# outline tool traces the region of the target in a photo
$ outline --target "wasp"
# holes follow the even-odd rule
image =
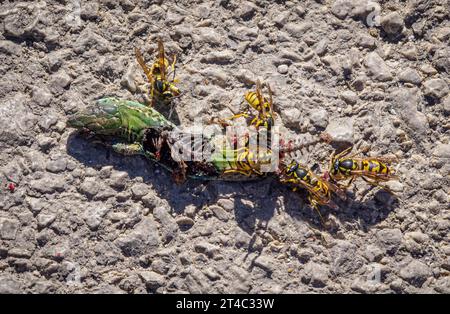
[[[380,186],[389,191],[387,187],[380,185],[380,182],[384,182],[398,178],[390,163],[397,161],[396,157],[369,157],[367,158],[353,157],[359,154],[350,154],[352,147],[350,147],[338,154],[333,153],[330,159],[329,168],[329,173],[330,179],[336,182],[343,180],[350,179],[344,187],[349,187],[356,177],[360,177],[371,185]]]
[[[140,50],[136,48],[135,53],[137,61],[143,70],[150,85],[150,95],[152,99],[152,106],[159,102],[165,104],[169,103],[172,99],[172,98],[180,95],[180,90],[174,85],[177,81],[175,77],[175,73],[176,55],[174,55],[172,63],[170,65],[168,60],[165,56],[164,46],[162,41],[159,37],[158,42],[158,56],[156,60],[150,68],[146,64]],[[173,77],[169,80],[168,77],[173,73]]]
[[[244,98],[250,107],[258,112],[255,114],[251,112],[250,108],[242,112],[235,114],[229,118],[223,119],[218,119],[218,122],[223,126],[227,126],[230,124],[225,121],[227,120],[231,120],[243,117],[247,119],[247,123],[249,126],[253,126],[257,129],[260,127],[264,127],[269,131],[274,124],[275,115],[273,111],[273,100],[272,91],[269,85],[266,83],[268,90],[269,94],[269,98],[264,97],[262,91],[262,85],[259,78],[256,83],[256,91],[249,91],[245,93]]]
[[[280,182],[294,186],[293,190],[296,191],[300,188],[305,188],[308,192],[308,199],[311,205],[317,212],[318,212],[323,224],[324,221],[318,207],[321,205],[326,205],[332,208],[336,208],[337,207],[331,199],[333,191],[339,194],[340,190],[336,185],[313,173],[310,169],[294,160],[282,169],[282,172],[280,176]]]
[[[256,92],[248,91],[245,95],[245,99],[250,106],[258,112],[256,115],[252,115],[247,112],[244,116],[250,120],[249,124],[254,126],[257,128],[261,126],[265,127],[269,130],[274,124],[273,100],[272,91],[269,85],[267,83],[267,87],[269,95],[269,99],[264,98],[262,92],[261,83],[258,78],[256,85]]]
[[[223,174],[238,173],[247,176],[255,175],[260,176],[264,175],[262,168],[265,165],[269,166],[272,162],[273,154],[271,150],[267,148],[259,147],[250,148],[249,146],[244,146],[233,150],[227,149],[222,150],[219,154],[220,156],[213,157],[213,162],[217,168],[223,169]]]

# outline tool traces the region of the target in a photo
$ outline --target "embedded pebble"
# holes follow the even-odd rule
[[[416,70],[409,68],[408,68],[398,74],[398,77],[401,82],[411,83],[416,85],[420,85],[422,81],[422,77],[420,75]]]
[[[383,59],[375,52],[370,52],[367,56],[365,60],[365,65],[367,69],[369,76],[372,76],[375,80],[385,82],[383,81],[388,81],[393,79],[392,73],[391,69],[387,66]]]
[[[354,134],[353,127],[353,121],[350,119],[337,119],[339,120],[334,120],[329,123],[325,130],[331,137],[333,142],[340,143],[353,143],[353,138]]]
[[[317,127],[325,129],[327,127],[328,123],[328,112],[324,109],[318,109],[311,112],[309,118],[312,124]]]
[[[398,34],[402,31],[404,26],[404,22],[402,16],[397,12],[393,12],[381,17],[381,25],[384,31],[389,34],[392,35]]]
[[[399,275],[402,278],[412,284],[420,287],[426,279],[430,276],[431,276],[431,271],[429,267],[425,264],[424,263],[417,260],[414,260],[400,270]]]
[[[431,97],[438,99],[440,99],[449,94],[449,88],[447,83],[442,79],[431,79],[424,82],[424,94]]]
[[[289,69],[287,65],[283,64],[281,66],[280,64],[277,68],[278,72],[281,74],[287,74]]]

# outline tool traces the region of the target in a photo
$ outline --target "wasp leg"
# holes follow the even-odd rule
[[[351,146],[349,147],[340,153],[334,156],[334,159],[340,159],[345,156],[346,156],[350,153],[353,148],[353,146]]]
[[[354,181],[355,180],[356,176],[352,176],[351,179],[346,183],[348,184],[343,185],[345,189],[349,188],[350,186]]]
[[[313,196],[309,195],[308,198],[309,201],[311,205],[318,214],[323,228],[324,226],[325,228],[325,221],[318,207],[319,203]]]
[[[394,174],[390,174],[376,173],[369,172],[362,170],[354,170],[350,172],[355,176],[367,177],[374,180],[379,181],[388,181],[398,179],[398,176]]]
[[[173,60],[171,67],[171,72],[173,73],[173,77],[172,81],[176,80],[175,79],[175,75],[176,69],[175,65],[177,60],[176,61],[176,56],[174,53]]]
[[[245,112],[241,112],[243,113],[239,113],[234,115],[229,118],[226,119],[231,120],[236,119],[242,117],[248,118],[249,116],[249,114]]]
[[[384,162],[387,163],[397,162],[398,160],[399,159],[395,156],[380,156],[382,157],[378,157],[372,158],[378,161]]]
[[[215,117],[211,118],[208,122],[208,124],[218,124],[222,127],[224,128],[231,125],[231,124],[225,121],[228,119],[223,119]]]
[[[374,181],[368,179],[364,177],[362,177],[362,179],[371,185],[375,187],[379,187],[386,191],[387,192],[393,195],[395,195],[395,193],[388,187],[381,184],[375,178]]]
[[[229,169],[224,171],[224,174],[235,173],[239,173],[246,176],[250,176],[252,173],[252,171],[250,170],[244,171],[246,170],[231,169]]]

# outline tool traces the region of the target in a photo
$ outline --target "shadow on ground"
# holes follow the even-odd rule
[[[295,219],[305,222],[313,229],[335,234],[339,228],[332,224],[326,226],[322,225],[318,215],[308,204],[306,200],[306,192],[292,192],[287,187],[278,185],[276,178],[272,177],[265,178],[260,181],[240,182],[206,181],[191,179],[180,185],[174,183],[169,172],[141,156],[124,156],[117,154],[103,144],[98,143],[75,131],[68,137],[67,148],[67,153],[86,166],[98,169],[110,165],[117,170],[127,172],[130,178],[140,177],[156,191],[159,197],[165,199],[177,215],[182,214],[187,206],[192,205],[198,208],[214,204],[221,198],[234,199],[234,213],[235,219],[241,229],[252,236],[261,226],[266,226],[276,210],[284,210]],[[398,204],[398,200],[388,193],[382,190],[376,190],[366,194],[365,200],[357,200],[351,192],[347,192],[347,200],[336,200],[339,209],[333,209],[325,207],[321,209],[322,216],[328,221],[329,214],[333,215],[341,225],[352,226],[366,232],[371,226],[383,221]]]

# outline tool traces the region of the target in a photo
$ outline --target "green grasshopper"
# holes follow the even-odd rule
[[[77,129],[87,131],[95,136],[105,139],[112,139],[111,147],[115,152],[125,155],[142,155],[162,166],[173,173],[176,181],[182,181],[186,177],[207,180],[245,181],[252,180],[265,176],[265,174],[258,174],[243,176],[238,176],[226,174],[229,164],[222,162],[224,148],[218,146],[212,148],[211,160],[203,161],[176,161],[173,157],[172,145],[178,138],[177,127],[156,110],[152,108],[136,102],[109,97],[97,100],[95,104],[85,111],[69,117],[66,125]],[[212,139],[204,137],[200,146],[212,145]]]

